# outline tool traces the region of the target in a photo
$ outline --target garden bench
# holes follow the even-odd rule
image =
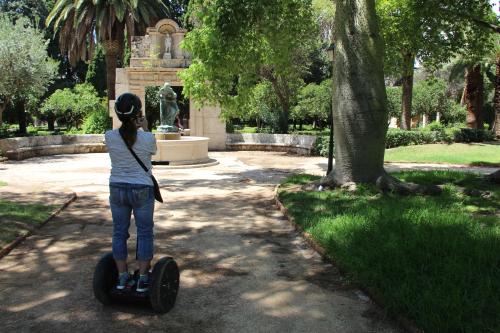
[[[107,151],[104,141],[104,135],[99,135],[91,134],[89,135],[62,135],[44,136],[22,137],[6,139],[0,140],[0,150],[2,155],[12,160],[21,160],[33,157],[41,156],[65,154],[94,153],[103,153]]]

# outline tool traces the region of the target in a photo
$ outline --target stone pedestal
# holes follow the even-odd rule
[[[181,138],[181,133],[177,133],[172,132],[168,133],[155,133],[155,136],[157,140],[180,140]]]
[[[165,140],[157,139],[157,153],[153,156],[152,160],[158,162],[164,162],[168,161],[171,165],[193,165],[206,163],[210,161],[208,154],[208,146],[209,138],[203,137],[182,137],[178,140]]]

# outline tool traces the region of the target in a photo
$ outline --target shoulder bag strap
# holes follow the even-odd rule
[[[129,150],[133,156],[140,165],[144,170],[145,172],[149,174],[149,170],[140,159],[136,154],[131,147],[128,146],[121,132],[119,132],[121,137],[123,140],[125,144],[125,145]]]

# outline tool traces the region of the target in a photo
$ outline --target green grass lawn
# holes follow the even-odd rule
[[[500,145],[481,143],[468,144],[460,143],[455,143],[451,144],[434,144],[411,146],[399,147],[385,150],[385,162],[411,162],[434,163],[466,164],[471,165],[500,166]]]
[[[5,182],[0,180],[0,188],[1,186],[5,186],[8,184]]]
[[[24,235],[35,228],[48,217],[55,208],[53,205],[29,204],[21,204],[4,200],[0,200],[0,248],[6,245],[15,239],[16,237]]]
[[[402,197],[390,194],[382,195],[373,186],[361,186],[355,195],[340,189],[321,192],[298,192],[296,184],[304,184],[318,178],[308,175],[297,175],[286,180],[280,189],[279,196],[297,223],[307,231],[348,274],[350,279],[363,285],[381,300],[390,312],[405,315],[427,332],[500,332],[500,187],[484,182],[478,175],[446,171],[428,172],[405,172],[393,174],[403,180],[421,183],[444,184],[444,192],[439,196],[414,196]],[[463,193],[464,188],[483,190],[486,197],[471,197]]]

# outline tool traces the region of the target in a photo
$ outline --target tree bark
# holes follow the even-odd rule
[[[498,137],[500,137],[500,52],[496,57],[496,67],[495,86],[493,104],[495,116],[493,127],[494,134]]]
[[[333,96],[332,100],[335,149],[335,169],[326,177],[338,184],[350,182],[360,182],[375,183],[379,177],[385,174],[383,167],[385,144],[385,137],[387,130],[387,106],[382,59],[383,55],[382,43],[377,20],[374,0],[344,0],[335,2],[336,8],[334,39],[336,43],[334,54],[333,71]]]
[[[412,98],[413,84],[414,72],[414,68],[415,56],[409,53],[404,55],[402,86],[402,103],[401,124],[401,128],[405,130],[411,130],[411,120]]]
[[[383,192],[394,192],[402,195],[415,193],[432,194],[439,194],[442,190],[435,186],[424,186],[402,182],[388,175],[384,169],[385,140],[388,127],[388,111],[383,69],[383,45],[379,30],[375,8],[375,0],[337,0],[335,4],[335,27],[334,36],[335,44],[333,68],[333,86],[332,107],[335,149],[335,168],[318,184],[328,187],[342,186],[355,191],[357,183],[373,183]]]
[[[15,104],[15,108],[18,118],[19,129],[19,133],[23,135],[28,133],[27,132],[26,116],[25,111],[25,101],[21,99],[18,99]]]
[[[467,108],[467,114],[466,123],[469,128],[483,129],[483,114],[484,92],[484,80],[480,64],[476,64],[468,67],[465,76],[465,104]]]
[[[107,78],[107,92],[108,100],[115,100],[115,89],[116,77],[117,59],[117,55],[119,51],[119,43],[115,40],[109,40],[103,42],[103,48],[104,46],[106,64]]]

